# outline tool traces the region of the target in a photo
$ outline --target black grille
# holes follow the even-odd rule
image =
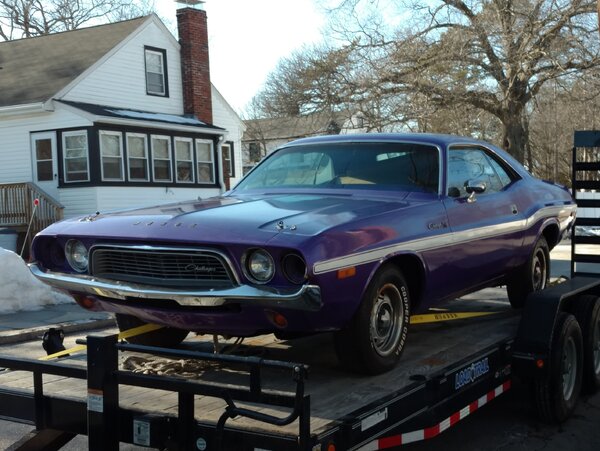
[[[212,287],[233,286],[233,281],[224,259],[217,254],[207,251],[135,249],[111,248],[96,248],[92,250],[90,261],[90,271],[92,275],[112,280],[133,282],[155,286],[168,287]]]

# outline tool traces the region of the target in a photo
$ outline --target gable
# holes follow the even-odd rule
[[[0,107],[33,103],[46,101],[70,83],[146,21],[147,16],[135,19],[121,22],[43,36],[12,41],[0,42]]]
[[[147,21],[111,52],[109,56],[98,61],[83,75],[59,94],[57,98],[65,100],[95,104],[175,114],[183,114],[183,98],[179,44],[157,19]],[[168,92],[167,96],[155,96],[147,94],[145,62],[145,48],[158,49],[165,52],[165,58]]]

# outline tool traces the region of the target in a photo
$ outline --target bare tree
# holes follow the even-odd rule
[[[418,92],[440,106],[469,106],[486,112],[498,118],[503,128],[502,145],[520,161],[524,161],[528,141],[527,106],[545,84],[556,79],[574,77],[600,64],[596,35],[597,21],[592,14],[597,10],[594,0],[495,0],[479,1],[457,0],[438,0],[425,6],[421,3],[412,6],[411,28],[401,30],[393,41],[378,40],[378,45],[387,48],[388,63],[379,75],[379,82],[387,87],[390,93]],[[347,1],[352,8],[356,7],[356,1]]]
[[[154,0],[0,0],[0,39],[9,40],[29,37],[76,29],[86,25],[92,25],[100,21],[117,21],[139,16],[149,13],[154,9]]]

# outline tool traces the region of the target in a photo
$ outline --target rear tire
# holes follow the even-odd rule
[[[576,303],[575,314],[582,332],[583,342],[583,390],[587,393],[595,393],[600,387],[600,298],[592,295],[583,295],[577,299]]]
[[[174,347],[180,344],[187,336],[189,332],[181,329],[166,327],[127,338],[126,341],[132,344],[136,344],[148,346],[167,347]],[[148,324],[136,317],[130,315],[117,313],[115,317],[118,328],[122,332]]]
[[[391,370],[397,363],[403,350],[408,332],[410,313],[410,300],[408,286],[401,272],[393,266],[387,265],[378,271],[369,285],[358,309],[348,326],[335,334],[334,339],[337,355],[344,366],[354,371],[366,374],[378,374]]]
[[[565,421],[573,412],[579,397],[582,381],[582,364],[583,356],[581,330],[574,316],[564,312],[560,312],[557,318],[551,345],[549,367],[545,376],[534,380],[533,385],[534,400],[540,417],[543,421],[550,423],[560,423]]]
[[[550,260],[549,247],[545,238],[540,236],[534,247],[533,251],[526,264],[519,268],[509,279],[507,283],[507,293],[511,306],[516,309],[522,308],[529,294],[543,290],[548,284],[550,276]]]

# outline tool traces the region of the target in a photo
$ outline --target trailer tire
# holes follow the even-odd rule
[[[577,319],[582,332],[583,344],[583,390],[587,393],[595,393],[600,387],[600,298],[593,295],[584,295],[577,298],[574,314]]]
[[[549,247],[544,236],[540,236],[537,241],[531,254],[527,262],[515,271],[509,278],[507,282],[507,293],[509,301],[512,307],[516,309],[522,308],[525,304],[528,295],[534,292],[543,290],[548,284],[550,276],[550,260]]]
[[[179,345],[187,336],[189,332],[184,330],[168,327],[162,328],[127,338],[126,341],[132,344],[136,344],[149,346],[166,347],[173,347]],[[142,320],[131,315],[116,313],[115,317],[118,328],[122,332],[130,329],[148,324]]]
[[[534,380],[533,385],[534,400],[540,417],[543,421],[550,423],[560,423],[565,421],[573,412],[579,397],[582,381],[582,364],[583,356],[581,330],[574,316],[564,312],[560,312],[557,317],[551,345],[549,367],[545,376]]]
[[[337,355],[343,365],[353,371],[370,375],[379,374],[391,370],[397,363],[403,351],[407,335],[410,318],[410,296],[407,284],[401,272],[394,265],[386,265],[377,272],[366,290],[359,307],[349,325],[334,335],[334,342]]]

